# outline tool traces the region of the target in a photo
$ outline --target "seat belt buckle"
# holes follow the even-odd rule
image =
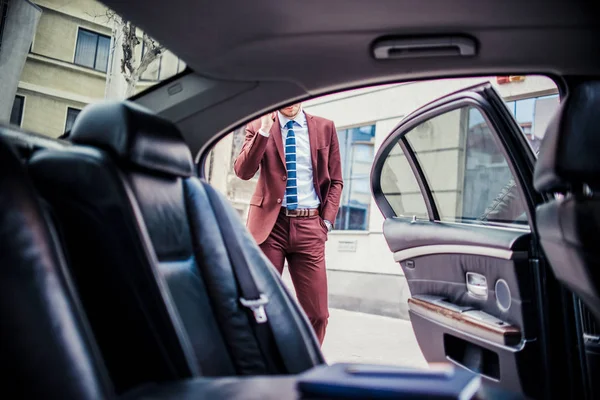
[[[256,322],[260,324],[267,322],[268,318],[264,306],[268,303],[268,299],[264,294],[260,294],[260,297],[257,299],[251,300],[240,298],[240,301],[243,306],[250,309],[253,313]]]

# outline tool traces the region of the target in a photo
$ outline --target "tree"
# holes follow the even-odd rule
[[[146,71],[150,65],[164,53],[165,48],[144,32],[141,32],[132,22],[124,20],[123,18],[111,10],[106,10],[106,18],[112,22],[112,43],[109,58],[109,69],[107,73],[107,80],[105,97],[112,98],[124,99],[132,96],[141,77]],[[143,53],[140,60],[137,60],[136,53],[136,47],[143,43]],[[139,35],[141,33],[141,40]]]

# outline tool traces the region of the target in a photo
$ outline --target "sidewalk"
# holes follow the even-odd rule
[[[410,367],[426,368],[427,364],[420,350],[413,332],[410,322],[399,319],[330,308],[330,317],[326,335],[322,350],[328,363],[343,362],[353,362],[383,364],[391,364]]]
[[[428,367],[416,340],[410,322],[402,319],[330,308],[330,316],[325,339],[322,348],[327,363],[344,362],[354,362],[380,364],[390,364],[409,367]],[[287,268],[283,275],[283,280],[295,297],[295,292]]]

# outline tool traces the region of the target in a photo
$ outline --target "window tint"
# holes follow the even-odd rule
[[[109,50],[110,46],[110,37],[102,35],[79,28],[74,61],[77,64],[105,72],[107,71]]]
[[[67,132],[71,130],[75,121],[76,117],[77,117],[81,110],[76,109],[72,108],[69,107],[67,110],[67,114],[65,126],[65,132]]]
[[[24,106],[24,100],[25,100],[23,96],[17,95],[15,98],[12,108],[10,118],[10,124],[20,126],[22,121],[23,112]]]
[[[397,217],[410,217],[415,216],[421,219],[429,219],[428,214],[424,200],[417,181],[414,175],[403,151],[399,144],[396,144],[385,159],[382,170],[380,179],[382,193]]]
[[[464,107],[459,109],[437,116],[421,124],[409,132],[405,136],[423,171],[433,195],[441,220],[460,222],[487,222],[527,224],[525,208],[506,160],[494,138],[487,122],[481,112],[473,107]]]
[[[361,127],[338,130],[338,136],[344,184],[340,207],[333,229],[344,230],[366,230],[368,225],[368,219],[371,197],[369,180],[371,167],[374,155],[375,124]]]

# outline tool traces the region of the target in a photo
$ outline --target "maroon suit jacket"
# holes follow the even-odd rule
[[[237,176],[242,179],[247,180],[252,178],[260,167],[260,174],[254,194],[251,198],[247,226],[257,243],[260,244],[265,241],[274,227],[285,193],[287,176],[283,140],[277,113],[268,138],[258,133],[260,126],[260,119],[247,125],[245,141],[239,156],[235,159],[234,169]],[[320,202],[320,217],[334,223],[338,211],[343,185],[338,137],[333,121],[305,113],[307,124],[311,153],[314,186]]]

